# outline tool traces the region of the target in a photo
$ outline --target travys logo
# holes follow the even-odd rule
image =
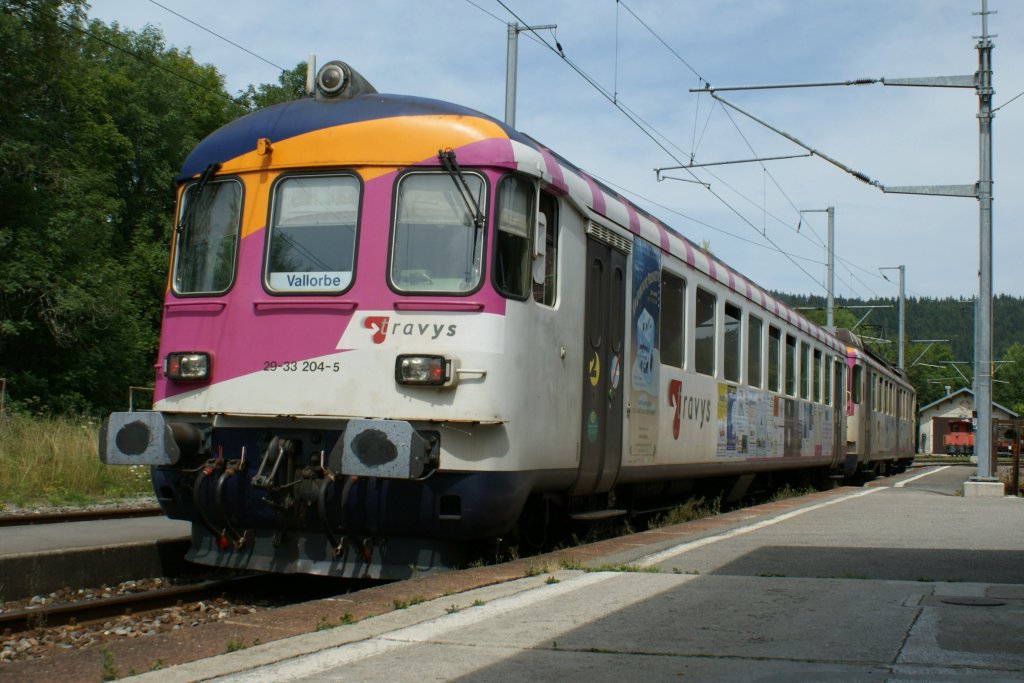
[[[433,353],[478,351],[501,354],[504,350],[505,330],[505,316],[485,313],[397,311],[383,310],[362,310],[346,323],[336,346],[337,350],[406,349],[416,353],[429,352]]]
[[[375,330],[372,339],[375,344],[381,344],[386,340],[389,318],[385,316],[366,316],[363,321],[363,327],[367,329],[371,329]]]
[[[458,330],[458,325],[453,323],[391,321],[390,316],[366,316],[362,322],[362,327],[373,331],[371,338],[374,344],[381,345],[390,337],[401,337],[436,340],[442,337],[455,337]]]
[[[682,382],[676,378],[669,382],[667,399],[670,407],[674,408],[673,423],[673,439],[678,440],[680,433],[681,419],[698,423],[698,429],[703,429],[704,425],[711,423],[711,400],[682,394]]]

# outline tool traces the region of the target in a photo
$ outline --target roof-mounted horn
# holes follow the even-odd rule
[[[371,94],[377,94],[376,89],[360,74],[342,61],[332,60],[323,65],[317,73],[315,80],[315,98],[320,101],[330,101],[340,99],[349,99],[358,95]]]

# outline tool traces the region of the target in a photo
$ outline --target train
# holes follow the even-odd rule
[[[854,334],[817,327],[773,295],[541,143],[491,117],[459,105],[420,97],[382,94],[345,62],[331,61],[311,73],[308,96],[248,114],[212,133],[192,150],[181,168],[152,409],[112,413],[100,429],[99,457],[110,465],[150,465],[155,496],[167,517],[191,521],[190,561],[215,567],[389,579],[461,565],[468,547],[511,535],[540,546],[548,529],[652,511],[713,481],[733,500],[768,481],[797,475],[828,482],[903,469],[913,460],[914,390],[903,375],[866,349]]]
[[[957,419],[950,419],[947,426],[948,432],[943,435],[943,450],[946,455],[953,456],[974,456],[975,437],[974,430],[974,420],[965,417]],[[993,431],[993,444],[996,455],[1001,456],[1012,456],[1016,440],[1019,453],[1021,447],[1021,443],[1017,436],[1017,432],[1013,422],[998,421]]]
[[[948,427],[949,432],[943,436],[943,448],[946,455],[956,455],[958,456],[974,454],[974,439],[973,424],[971,420],[967,419],[961,419],[957,420],[950,420]]]

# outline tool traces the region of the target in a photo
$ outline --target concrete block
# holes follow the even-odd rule
[[[963,484],[963,493],[964,497],[1003,497],[1005,494],[1005,485],[1000,481],[965,481]]]

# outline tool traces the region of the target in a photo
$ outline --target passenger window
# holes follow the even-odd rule
[[[472,206],[467,205],[451,175],[436,173],[414,173],[403,176],[398,186],[389,280],[396,290],[404,292],[436,292],[467,293],[476,289],[480,283],[484,230],[475,226]],[[479,207],[486,207],[485,184],[481,176],[463,171],[462,176]]]
[[[695,344],[694,367],[695,371],[712,377],[715,373],[716,321],[716,299],[715,295],[698,287],[696,291],[695,316]]]
[[[662,271],[661,289],[662,293],[660,343],[662,364],[680,368],[684,365],[683,351],[685,347],[685,280],[666,271]]]
[[[726,380],[736,382],[740,381],[741,355],[741,330],[742,312],[740,308],[726,301],[724,308],[724,376]]]
[[[554,306],[556,296],[557,284],[558,242],[559,235],[557,207],[557,200],[549,193],[541,192],[539,205],[540,213],[545,216],[546,230],[545,234],[544,277],[543,282],[533,282],[533,292],[534,300],[547,306]]]
[[[795,396],[797,391],[796,384],[796,356],[797,342],[796,338],[790,335],[786,335],[785,381],[785,393],[791,396]]]
[[[821,385],[821,374],[822,352],[816,348],[813,352],[812,367],[813,384],[811,397],[813,401],[822,402]]]
[[[810,347],[805,343],[801,343],[801,365],[799,382],[800,386],[800,398],[805,399],[809,398],[809,387],[811,382],[810,363]]]
[[[517,176],[507,176],[500,183],[497,196],[495,253],[492,269],[495,288],[500,293],[513,298],[524,299],[529,295],[532,283],[532,268],[531,236],[533,232],[536,209],[535,189],[533,182]]]
[[[834,383],[838,367],[834,365],[833,358],[830,354],[826,354],[824,358],[824,368],[823,368],[825,383],[825,390],[823,398],[824,404],[831,406],[833,402]]]
[[[747,326],[747,383],[751,386],[761,388],[763,384],[762,377],[762,348],[763,344],[762,337],[763,324],[761,319],[753,316],[749,316]]]
[[[860,405],[862,398],[862,386],[863,368],[859,365],[854,365],[851,379],[852,391],[852,403]]]
[[[781,330],[771,325],[769,328],[768,366],[769,382],[769,390],[777,392],[781,391],[782,386],[781,379],[782,367],[780,361],[782,350],[782,343]]]
[[[270,225],[268,231],[265,281],[269,290],[282,293],[341,292],[351,285],[354,267],[357,219],[360,192],[359,181],[352,175],[300,176],[285,177],[274,187]]]
[[[181,294],[215,294],[227,291],[234,277],[241,212],[242,186],[236,179],[208,182],[195,200],[197,183],[192,183],[183,191],[179,222],[181,226],[175,251],[174,290]]]

